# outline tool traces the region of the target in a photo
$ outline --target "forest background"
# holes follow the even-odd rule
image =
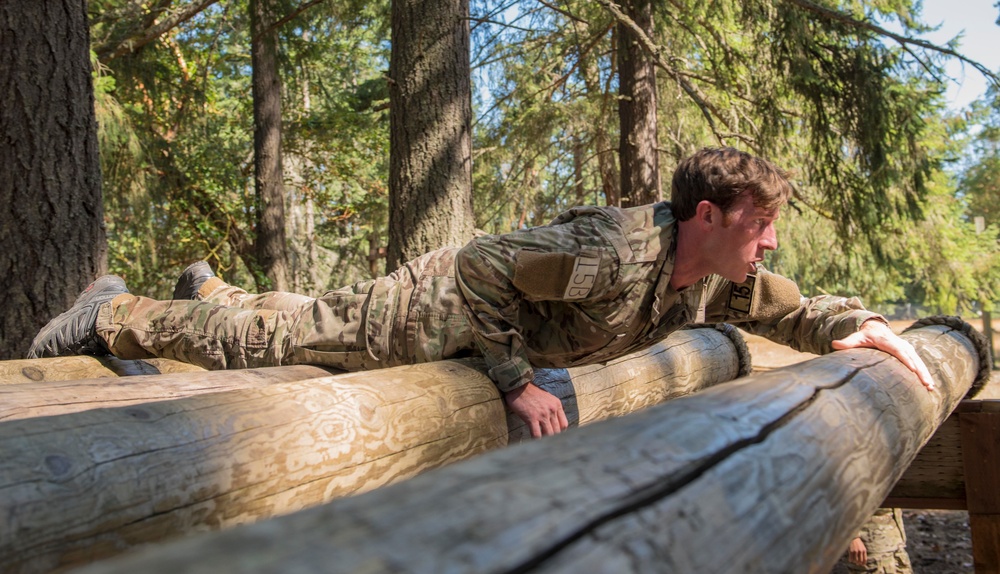
[[[766,157],[792,172],[797,194],[779,222],[780,247],[766,262],[771,269],[796,280],[804,293],[859,294],[868,306],[891,315],[989,312],[1000,298],[1000,85],[995,72],[963,56],[957,42],[928,43],[919,3],[909,0],[843,1],[776,0],[627,2],[560,0],[425,1],[289,0],[91,0],[85,7],[70,0],[7,4],[0,9],[1,87],[8,97],[0,128],[9,144],[45,132],[69,132],[57,99],[31,88],[55,75],[18,51],[30,51],[32,22],[39,21],[39,53],[61,47],[83,56],[88,85],[69,99],[93,108],[94,125],[65,150],[35,142],[27,152],[0,152],[0,198],[10,208],[0,214],[4,292],[24,310],[0,324],[0,354],[19,357],[40,325],[66,307],[96,273],[121,274],[135,293],[167,299],[180,270],[193,260],[207,259],[225,279],[259,291],[276,288],[314,295],[373,276],[429,249],[461,242],[475,231],[499,233],[543,223],[576,204],[636,205],[669,197],[669,176],[678,161],[703,146],[731,145]],[[986,95],[964,110],[949,110],[943,97],[951,81],[943,65],[958,59],[992,84]],[[84,184],[67,186],[68,178],[31,175],[45,161],[79,164]],[[66,258],[82,244],[88,246],[85,265]],[[62,227],[89,228],[82,241],[61,233]]]

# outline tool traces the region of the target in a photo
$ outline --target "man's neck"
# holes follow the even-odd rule
[[[712,273],[705,263],[696,233],[686,222],[678,222],[674,266],[670,281],[670,286],[678,291],[690,286]]]

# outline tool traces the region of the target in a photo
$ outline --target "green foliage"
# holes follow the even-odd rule
[[[474,4],[473,39],[480,49],[474,52],[476,129],[475,134],[474,189],[478,227],[495,233],[544,223],[566,208],[582,203],[604,202],[593,190],[602,188],[595,154],[611,150],[598,147],[601,134],[616,133],[617,110],[607,89],[610,65],[606,36],[612,25],[611,17],[591,2],[572,2],[565,4],[575,19],[529,3],[518,3],[518,12],[501,11],[494,5]],[[574,170],[574,154],[582,154],[583,167]],[[579,197],[578,188],[590,191]]]
[[[997,298],[996,206],[1000,204],[1000,122],[995,103],[979,105],[968,121],[985,127],[973,138],[975,152],[957,179],[942,169],[948,159],[961,155],[962,120],[944,117],[939,54],[887,39],[875,26],[891,20],[909,36],[923,32],[918,3],[907,0],[764,0],[703,2],[671,0],[656,4],[653,46],[658,53],[659,161],[666,189],[675,162],[706,145],[732,145],[757,152],[794,171],[798,197],[782,221],[782,247],[771,263],[813,292],[859,293],[868,303],[886,305],[906,300],[953,312],[981,299]],[[177,272],[193,259],[206,258],[236,283],[252,283],[254,216],[249,40],[246,1],[212,3],[150,42],[151,25],[203,5],[197,0],[91,0],[90,7],[96,93],[112,270],[125,276],[135,292],[168,296]],[[572,205],[606,203],[617,185],[617,21],[600,3],[577,0],[544,3],[512,0],[472,3],[474,87],[474,202],[478,228],[494,233],[543,223]],[[368,237],[385,238],[388,197],[388,1],[332,0],[311,6],[279,27],[288,228],[295,269],[294,289],[313,294],[368,277]],[[975,214],[986,215],[991,233],[975,235],[971,221]],[[304,4],[287,0],[286,15]]]
[[[982,216],[987,224],[995,226],[1000,225],[1000,92],[995,91],[982,101],[975,103],[970,113],[970,118],[980,130],[973,136],[970,148],[972,160],[962,174],[959,189],[967,204],[970,217]]]
[[[935,313],[957,314],[970,313],[978,303],[994,301],[1000,296],[1000,256],[995,235],[977,233],[968,214],[967,195],[956,193],[958,176],[937,169],[927,183],[927,194],[923,219],[907,222],[888,222],[882,232],[878,255],[860,245],[846,250],[834,222],[810,210],[782,219],[782,247],[769,259],[774,269],[796,279],[806,293],[850,293],[860,295],[867,304],[887,312],[911,302]],[[925,147],[929,155],[940,159],[958,156],[966,144],[960,136],[967,124],[959,118],[946,118],[927,133]]]
[[[94,49],[108,59],[100,64],[98,103],[112,271],[123,274],[135,291],[162,297],[169,294],[178,271],[191,260],[208,259],[226,277],[238,283],[253,285],[248,269],[254,267],[253,127],[250,88],[249,23],[245,1],[212,4],[175,28],[131,53],[117,54],[116,47],[141,42],[156,17],[165,18],[196,6],[196,2],[174,2],[169,13],[153,13],[153,7],[164,3],[114,0],[93,0],[90,5]],[[381,18],[386,2],[362,3],[351,0],[318,4],[280,27],[281,70],[284,86],[284,156],[289,218],[310,219],[294,229],[291,240],[297,275],[292,282],[299,291],[318,293],[368,275],[366,234],[382,232],[387,208],[388,120],[384,105],[384,72],[388,58],[387,29]],[[290,1],[286,7],[288,14],[299,5]]]
[[[658,55],[660,162],[665,183],[676,162],[704,145],[732,145],[752,150],[794,171],[800,214],[786,214],[783,249],[773,262],[810,290],[861,294],[874,304],[909,299],[954,312],[977,300],[979,285],[996,252],[974,237],[953,192],[955,183],[942,172],[944,160],[960,151],[944,147],[955,135],[942,107],[941,55],[915,42],[901,44],[878,31],[880,23],[894,20],[907,35],[928,30],[919,20],[919,5],[905,0],[824,2],[819,5],[804,1],[699,2],[671,0],[656,4],[654,48]],[[563,2],[548,11],[534,3],[514,2],[502,10],[492,4],[474,5],[479,37],[480,92],[475,183],[478,219],[492,231],[542,223],[579,196],[572,184],[583,180],[588,200],[608,188],[607,173],[598,166],[602,140],[616,150],[615,28],[608,12],[593,3]],[[572,162],[585,157],[582,168]]]

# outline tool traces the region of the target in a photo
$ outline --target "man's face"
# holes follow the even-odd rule
[[[717,229],[717,237],[713,244],[717,250],[718,256],[716,273],[729,280],[738,283],[745,281],[747,274],[756,272],[755,263],[762,261],[766,251],[776,249],[778,245],[774,223],[779,218],[779,208],[770,211],[754,206],[752,194],[745,193],[735,202],[730,211],[723,216],[721,225]]]

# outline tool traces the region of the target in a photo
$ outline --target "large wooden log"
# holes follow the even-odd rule
[[[376,491],[238,529],[187,539],[83,569],[85,573],[366,572],[749,572],[828,572],[859,526],[877,508],[913,457],[979,376],[979,352],[966,333],[942,327],[925,327],[905,335],[920,351],[939,385],[931,394],[896,360],[874,350],[850,350],[730,383],[636,413],[542,440],[495,452]]]
[[[132,546],[188,532],[238,524],[300,509],[338,497],[368,490],[501,446],[525,436],[520,420],[510,429],[500,396],[479,362],[447,362],[341,375],[187,397],[182,399],[0,422],[0,562],[10,572],[40,572],[109,556]],[[705,328],[681,331],[646,351],[607,365],[548,372],[539,377],[543,385],[561,397],[571,420],[583,423],[648,406],[672,396],[733,379],[748,360],[737,352],[740,340],[730,331]]]

